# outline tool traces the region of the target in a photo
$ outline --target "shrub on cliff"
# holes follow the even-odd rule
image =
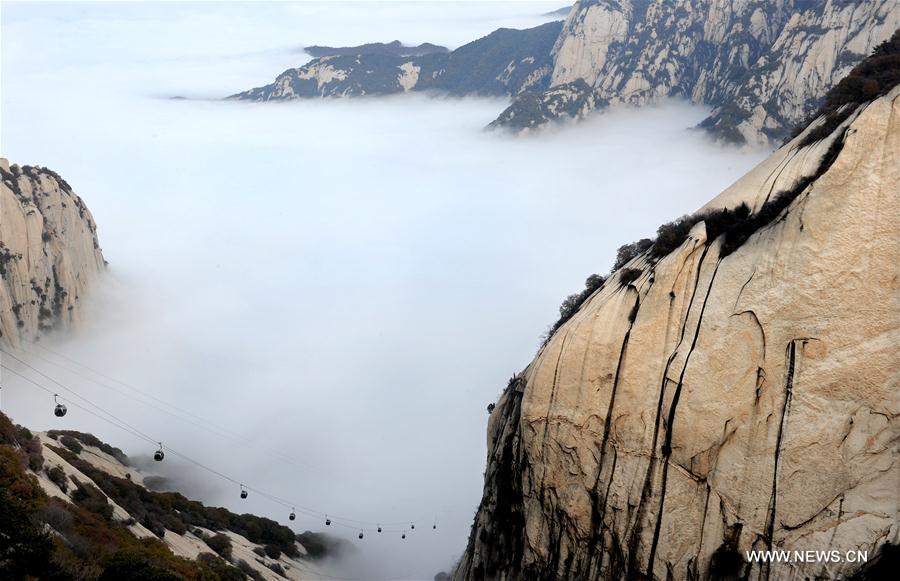
[[[122,550],[113,555],[109,560],[103,572],[97,581],[118,581],[124,579],[146,581],[179,581],[184,578],[169,570],[163,563],[138,553]]]
[[[4,414],[0,413],[0,443],[19,448],[24,463],[33,471],[39,471],[43,465],[43,459],[41,445],[39,439],[32,434],[28,429],[15,424]]]
[[[74,453],[79,455],[83,448],[80,441],[74,437],[70,436],[62,436],[59,440],[63,445]]]
[[[0,446],[0,578],[9,579],[19,579],[27,577],[49,578],[54,576],[55,568],[52,562],[53,541],[37,518],[39,509],[46,503],[46,497],[33,477],[27,475],[24,469],[21,456],[9,446]]]
[[[260,573],[260,572],[253,568],[250,564],[243,560],[238,560],[236,564],[236,568],[245,575],[251,579],[255,581],[263,581],[264,577]]]
[[[58,466],[51,466],[46,472],[49,479],[60,488],[63,492],[67,492],[68,488],[68,479],[64,471]]]
[[[201,553],[196,559],[202,563],[214,574],[214,578],[221,581],[245,581],[245,575],[237,568],[232,566],[221,558],[211,553]]]
[[[648,238],[644,238],[632,243],[623,245],[618,248],[615,262],[610,272],[615,272],[624,266],[634,258],[647,251],[653,244],[653,240]]]
[[[624,286],[628,286],[633,282],[641,275],[642,271],[641,269],[633,268],[624,268],[619,273],[619,281],[620,285]]]
[[[230,538],[226,535],[222,533],[217,534],[203,539],[209,547],[226,560],[231,558],[232,550],[232,546]]]
[[[113,512],[113,507],[108,501],[105,495],[96,487],[89,483],[82,483],[75,480],[76,489],[71,497],[78,505],[102,517],[107,520],[111,519]]]
[[[585,287],[581,292],[574,294],[568,296],[559,307],[560,317],[551,327],[547,333],[543,344],[546,344],[556,331],[575,314],[584,302],[597,290],[602,287],[606,279],[602,276],[598,274],[592,274],[585,280]]]

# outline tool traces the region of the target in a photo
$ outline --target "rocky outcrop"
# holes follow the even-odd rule
[[[84,203],[64,180],[50,170],[41,167],[9,165],[5,159],[0,161],[1,184],[0,189],[0,345],[17,346],[22,340],[32,340],[54,328],[66,326],[76,320],[78,302],[92,281],[104,268],[105,264],[98,242],[96,224]]]
[[[872,101],[854,107],[826,137],[808,143],[807,136],[828,121],[822,118],[706,205],[697,216],[661,227],[659,238],[603,282],[557,330],[525,370],[513,378],[490,416],[484,495],[455,579],[783,579],[847,577],[863,566],[843,558],[847,551],[866,550],[870,559],[900,542],[900,403],[896,346],[900,343],[897,266],[900,262],[900,87]],[[838,551],[840,562],[748,563],[747,550]]]
[[[413,57],[402,56],[381,50],[351,54],[342,53],[317,58],[303,66],[285,71],[271,84],[233,95],[230,99],[257,101],[287,100],[301,98],[383,95],[413,91],[432,91],[452,95],[515,95],[527,90],[539,92],[548,86],[552,67],[551,50],[562,27],[561,20],[525,30],[501,29],[448,53],[435,52]]]
[[[608,101],[602,100],[584,80],[576,79],[575,81],[555,86],[541,93],[525,92],[519,96],[514,107],[509,107],[494,121],[489,124],[489,128],[504,128],[524,132],[542,125],[549,119],[582,119],[598,108],[608,105]]]
[[[626,104],[640,106],[674,95],[714,107],[713,114],[700,125],[728,141],[757,143],[783,139],[789,130],[816,110],[823,95],[900,26],[900,5],[897,0],[874,0],[867,2],[780,0],[581,0],[573,8],[554,47],[552,75],[548,92],[516,100],[495,124],[521,129],[523,117],[531,127],[574,116],[566,108],[535,117],[536,102],[556,99],[555,89],[581,79],[593,89],[595,104]]]

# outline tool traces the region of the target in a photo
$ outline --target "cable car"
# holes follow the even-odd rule
[[[379,525],[377,528],[377,532],[380,533],[382,532],[382,527]]]
[[[241,488],[240,497],[242,499],[246,499],[248,496],[248,492],[241,484]]]
[[[405,539],[406,538],[406,534],[404,532],[401,536],[401,539]]]
[[[436,528],[436,524],[433,524],[433,530],[436,530],[437,526]]]
[[[62,417],[66,415],[67,409],[65,405],[58,402],[57,398],[57,394],[54,394],[54,401],[56,404],[54,410],[54,415],[57,417]]]
[[[163,447],[160,441],[160,449],[156,451],[155,451],[153,459],[158,462],[163,461],[164,457]]]
[[[361,530],[358,535],[359,540],[360,539],[363,539],[364,537],[363,531]]]
[[[414,523],[411,523],[410,529],[413,530],[415,529],[415,527]]]
[[[325,525],[328,526],[332,525],[331,524],[331,520],[330,519],[326,517]]]
[[[293,508],[289,516],[289,520],[293,521],[296,519],[296,515]]]

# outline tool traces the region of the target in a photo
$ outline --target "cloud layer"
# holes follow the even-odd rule
[[[97,376],[48,351],[37,350],[31,362],[165,443],[245,482],[326,512],[374,522],[417,520],[416,535],[367,536],[354,560],[335,572],[368,578],[429,578],[461,553],[481,491],[487,405],[533,355],[563,296],[580,289],[587,274],[608,271],[618,245],[653,233],[658,224],[695,209],[760,160],[764,153],[718,147],[686,129],[703,118],[707,111],[676,102],[638,111],[621,110],[534,138],[520,139],[482,131],[506,102],[480,99],[451,100],[415,95],[353,101],[313,101],[266,105],[201,100],[173,101],[166,96],[216,97],[270,81],[278,73],[307,59],[296,48],[313,44],[343,45],[396,39],[456,46],[501,26],[535,26],[557,3],[78,5],[3,6],[2,147],[12,162],[46,165],[66,178],[92,209],[111,270],[86,302],[82,328],[50,349],[217,423],[238,438],[203,430],[167,415],[123,385],[87,381]],[[182,486],[195,477],[202,500],[287,521],[283,509],[255,496],[242,503],[235,489],[173,459],[166,469],[183,469]],[[18,421],[38,429],[56,426],[44,395],[7,376],[3,407]],[[92,431],[131,454],[151,453],[145,444],[73,409],[64,426]],[[322,522],[299,517],[296,529],[322,530]]]

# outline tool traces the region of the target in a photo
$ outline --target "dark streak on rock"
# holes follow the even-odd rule
[[[663,468],[659,506],[648,563],[648,572],[652,574],[653,564],[655,558],[664,511],[664,507],[666,496],[667,480],[670,463],[672,438],[674,431],[675,416],[683,385],[684,378],[691,357],[694,352],[700,333],[704,314],[721,260],[716,262],[698,317],[691,345],[680,373],[678,382],[669,409],[666,436],[662,447],[663,461]]]
[[[782,443],[787,420],[789,414],[794,380],[796,357],[796,342],[792,339],[787,350],[787,369],[785,383],[785,394],[782,412],[776,441],[771,495],[768,507],[765,533],[765,541],[768,549],[772,549],[777,502],[778,476]],[[769,563],[765,561],[761,568],[761,576],[768,580],[770,572]]]

